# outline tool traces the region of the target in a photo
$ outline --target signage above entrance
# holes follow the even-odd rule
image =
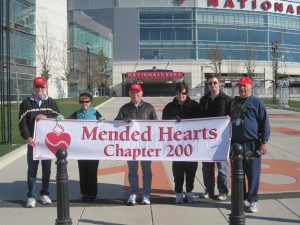
[[[126,72],[125,77],[128,79],[169,79],[178,78],[182,78],[184,77],[184,73],[182,72]]]

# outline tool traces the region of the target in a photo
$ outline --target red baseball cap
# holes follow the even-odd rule
[[[248,84],[252,85],[252,79],[251,78],[247,76],[244,76],[240,78],[237,84],[238,86],[238,84],[243,85]]]
[[[39,85],[44,86],[46,86],[46,82],[45,78],[41,77],[36,77],[34,80],[33,85],[35,86]]]
[[[142,88],[140,84],[134,83],[135,84],[131,84],[129,91],[131,92],[134,91],[138,92],[142,91]]]

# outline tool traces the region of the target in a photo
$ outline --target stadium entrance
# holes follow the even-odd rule
[[[151,69],[153,70],[141,70],[134,72],[126,72],[123,76],[123,85],[122,89],[123,89],[122,96],[128,96],[129,86],[133,83],[138,83],[142,85],[143,91],[143,96],[173,96],[175,95],[174,91],[176,82],[182,81],[184,78],[184,72],[175,72],[172,70],[157,70]]]

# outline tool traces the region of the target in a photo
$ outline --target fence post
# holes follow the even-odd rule
[[[232,168],[231,169],[232,173],[231,186],[231,213],[229,216],[229,224],[232,225],[245,225],[244,204],[244,194],[243,181],[244,177],[243,172],[243,167],[242,163],[243,157],[242,155],[243,149],[242,145],[236,143],[231,146],[231,154],[232,152],[231,161],[232,165],[231,163]]]
[[[68,163],[66,159],[68,154],[66,150],[62,149],[60,149],[56,152],[57,162],[56,160],[57,170],[56,182],[57,184],[57,218],[55,224],[58,225],[71,225],[72,221],[70,217],[69,208],[69,197],[68,180],[67,165]]]

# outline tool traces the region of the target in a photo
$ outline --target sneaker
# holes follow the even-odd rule
[[[175,203],[178,204],[183,204],[184,202],[183,196],[184,197],[182,193],[178,193],[177,192],[176,197]]]
[[[218,197],[217,195],[217,200],[222,201],[228,200],[227,199],[227,194],[225,193],[219,193]]]
[[[258,211],[258,202],[251,202],[249,207],[249,211],[253,213],[259,212]]]
[[[51,200],[47,195],[43,195],[40,197],[40,201],[41,200],[43,205],[46,205],[51,204],[52,201]]]
[[[213,193],[206,192],[198,197],[206,199],[213,198],[214,197],[214,193]]]
[[[32,197],[28,198],[28,200],[26,206],[28,208],[34,208],[36,203],[36,202],[35,198]]]
[[[150,196],[148,195],[144,195],[142,202],[143,205],[150,205]]]
[[[185,196],[186,199],[188,203],[195,203],[196,201],[194,197],[193,196],[192,192],[187,192]]]
[[[136,204],[136,194],[131,194],[127,202],[127,206],[128,205],[132,206]]]

